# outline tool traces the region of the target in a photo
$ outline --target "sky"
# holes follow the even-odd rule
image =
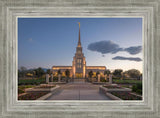
[[[129,70],[130,69],[137,69],[142,72],[143,56],[142,53],[142,18],[18,18],[18,68],[23,66],[29,69],[34,68],[40,67],[45,68],[50,68],[54,65],[58,66],[58,65],[62,66],[63,65],[72,66],[73,56],[75,55],[77,43],[78,43],[78,38],[79,26],[77,22],[80,22],[81,30],[81,42],[83,50],[84,55],[86,58],[86,66],[106,66],[107,68],[112,70],[117,69]]]

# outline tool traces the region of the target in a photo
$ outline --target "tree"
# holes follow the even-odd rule
[[[67,69],[65,72],[66,77],[67,75],[66,81],[68,84],[68,79],[70,75],[70,71]]]
[[[41,77],[44,73],[45,74],[44,70],[40,67],[34,70],[37,77]]]
[[[49,69],[48,68],[46,73],[49,74],[51,73],[51,70]]]
[[[57,75],[62,74],[60,68],[57,73],[59,74]]]
[[[26,67],[22,66],[20,67],[20,71],[26,71],[28,69]]]
[[[104,73],[104,75],[109,75],[111,73],[110,70],[105,70]]]
[[[18,71],[18,78],[21,77],[22,77],[22,74],[19,68]]]
[[[100,73],[98,70],[96,73],[96,75],[97,77]]]
[[[68,78],[70,75],[70,71],[68,69],[65,71],[65,74]]]
[[[34,77],[36,72],[33,70],[32,73],[33,73],[32,80]]]
[[[23,77],[25,77],[27,69],[26,67],[22,66],[21,68],[20,66],[19,74]]]
[[[141,76],[141,74],[139,70],[135,69],[131,69],[127,71],[127,74],[132,78],[137,78]]]
[[[93,72],[91,70],[88,74],[91,79],[93,75]]]
[[[121,75],[123,71],[122,69],[115,69],[113,73],[114,76],[121,77]]]

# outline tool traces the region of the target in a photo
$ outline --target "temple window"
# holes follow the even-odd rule
[[[81,63],[83,61],[81,59],[77,59],[77,63]]]

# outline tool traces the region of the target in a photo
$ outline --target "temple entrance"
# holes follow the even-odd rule
[[[78,79],[83,78],[83,73],[76,73],[76,78],[80,78]]]

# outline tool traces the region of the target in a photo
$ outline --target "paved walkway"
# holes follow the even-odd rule
[[[59,91],[58,91],[50,97],[49,96],[48,100],[110,100],[109,98],[102,93],[99,93],[99,85],[94,85],[90,83],[84,82],[77,82],[73,83],[70,83],[62,85],[60,85],[61,87]]]

